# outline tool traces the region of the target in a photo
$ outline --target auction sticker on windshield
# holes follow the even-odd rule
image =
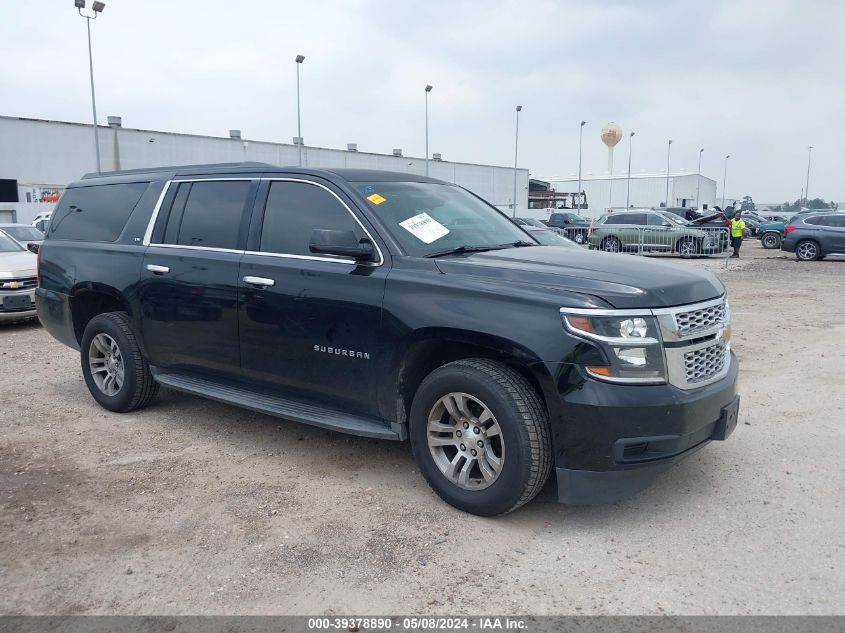
[[[444,226],[424,212],[400,222],[399,225],[424,243],[429,244],[441,238],[449,233],[449,229]]]

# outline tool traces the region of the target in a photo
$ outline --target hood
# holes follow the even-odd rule
[[[638,256],[543,246],[535,246],[443,257],[435,261],[443,274],[490,278],[518,284],[527,284],[546,287],[552,292],[557,289],[594,296],[619,309],[668,307],[713,299],[723,294],[724,289],[720,281],[711,273],[695,269],[685,264],[655,261]]]
[[[35,276],[37,257],[32,253],[28,251],[17,251],[15,252],[0,252],[0,278]]]

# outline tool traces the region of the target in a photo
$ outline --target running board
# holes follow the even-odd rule
[[[162,385],[181,391],[277,417],[327,429],[364,437],[397,440],[401,437],[385,423],[378,419],[354,415],[326,408],[253,391],[241,387],[224,384],[191,374],[151,368],[155,380]]]

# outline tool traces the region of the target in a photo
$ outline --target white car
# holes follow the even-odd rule
[[[37,317],[34,299],[34,292],[37,285],[37,257],[18,242],[0,230],[0,322],[13,321]]]

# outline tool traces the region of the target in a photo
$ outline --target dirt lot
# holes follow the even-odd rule
[[[666,473],[653,488],[629,500],[605,507],[576,508],[557,504],[552,484],[531,505],[503,519],[479,519],[446,507],[425,485],[406,445],[347,437],[165,390],[152,407],[131,415],[115,415],[96,406],[83,385],[77,353],[58,344],[37,325],[1,326],[0,417],[0,613],[255,614],[445,613],[626,614],[842,614],[845,603],[845,371],[845,260],[800,264],[747,244],[740,262],[681,262],[717,271],[729,289],[734,318],[734,347],[741,361],[741,424],[727,443],[714,443]]]

